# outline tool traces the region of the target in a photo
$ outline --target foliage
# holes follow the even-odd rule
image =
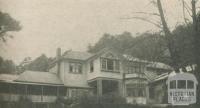
[[[24,61],[22,61],[22,62],[19,67],[20,67],[20,71],[22,72],[26,70],[38,71],[42,71],[47,72],[48,70],[48,68],[53,59],[52,58],[48,58],[45,54],[42,54],[42,55],[36,58],[35,60],[31,61],[29,57],[24,59]],[[28,59],[30,60],[27,60]]]
[[[159,61],[164,62],[168,64],[169,64],[169,55],[167,51],[168,51],[166,47],[165,41],[163,37],[160,33],[144,33],[142,34],[141,34],[137,37],[135,38],[136,44],[135,44],[129,48],[128,49],[127,48],[125,53],[127,53],[135,57],[136,57],[147,60],[152,61]]]
[[[125,53],[141,59],[145,59],[145,60],[162,62],[171,65],[173,68],[172,58],[167,46],[167,41],[166,39],[161,32],[153,33],[146,33],[140,34],[134,37],[129,33],[128,32],[124,32],[124,33],[117,35],[113,35],[109,34],[103,35],[103,37],[93,46],[89,46],[91,47],[87,50],[90,52],[96,53],[97,52],[101,49],[107,47],[113,47],[117,50],[122,53]],[[188,25],[180,25],[175,28],[172,32],[172,37],[171,35],[170,39],[172,42],[171,47],[172,45],[172,49],[176,54],[174,59],[178,65],[178,67],[182,67],[188,65],[193,64],[195,59],[194,56],[194,43],[193,45],[194,40],[194,36],[193,29],[191,24]]]
[[[32,106],[32,101],[29,99],[25,97],[21,96],[17,103],[18,104],[14,107],[21,108],[31,108]]]
[[[84,97],[80,98],[79,103],[71,107],[74,108],[134,108],[132,107],[137,108],[147,108],[147,106],[142,106],[127,104],[125,98],[117,96],[106,95],[108,96],[100,96],[102,97],[92,96]]]
[[[28,65],[28,69],[30,70],[37,71],[47,71],[48,65],[48,57],[47,59],[46,55],[42,54],[42,55],[38,57]]]
[[[69,98],[65,99],[62,97],[58,97],[55,103],[56,107],[57,108],[62,108],[67,107],[67,108],[71,106],[74,102],[76,102],[73,98]]]
[[[0,41],[6,42],[7,37],[11,37],[12,39],[13,36],[7,34],[7,32],[13,31],[17,31],[21,30],[21,26],[20,26],[19,22],[12,18],[8,13],[4,13],[0,11]]]
[[[86,95],[78,99],[77,104],[74,104],[73,107],[78,108],[82,108],[97,107],[102,107],[104,105],[108,105],[115,106],[115,107],[120,104],[126,104],[126,102],[125,98],[119,96],[113,95],[105,95],[100,97],[96,96],[92,96]]]
[[[175,59],[178,64],[178,67],[184,67],[188,65],[193,64],[195,63],[194,52],[195,48],[194,50],[194,34],[193,29],[191,24],[187,25],[183,25],[177,26],[175,30],[171,33],[173,33],[173,37],[170,39],[173,41],[173,45],[172,45],[174,50],[176,54],[176,55]]]
[[[132,33],[126,32],[123,33],[118,35],[113,35],[105,33],[101,39],[93,46],[90,45],[88,48],[88,51],[92,53],[93,53],[97,52],[106,47],[113,47],[122,52],[126,49],[123,48],[132,46],[133,42],[132,43],[133,38],[131,34]]]
[[[15,65],[12,60],[4,60],[1,56],[0,59],[0,73],[7,73],[11,74],[15,72]]]
[[[96,104],[92,103],[94,104],[87,104],[87,106],[76,106],[71,108],[149,108],[149,106],[143,105],[129,104],[116,104],[108,103]],[[154,108],[153,106],[152,108]]]
[[[127,32],[124,32],[124,33],[117,35],[112,35],[108,34],[104,35],[103,36],[94,46],[89,46],[91,47],[87,50],[90,52],[95,53],[102,49],[102,48],[109,47],[113,47],[121,53],[125,53],[139,58],[148,60],[153,61],[160,61],[165,62],[169,64],[169,55],[167,52],[164,38],[163,37],[160,33],[146,33],[140,34],[134,37],[133,37],[131,33]]]

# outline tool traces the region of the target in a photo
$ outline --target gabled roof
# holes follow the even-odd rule
[[[114,52],[115,54],[115,56],[116,54],[118,58],[122,58],[122,56],[118,51],[111,47],[107,47],[105,48],[104,48],[101,50],[95,53],[89,58],[87,59],[89,60],[94,59],[106,53],[110,52]]]
[[[65,59],[71,59],[82,60],[86,60],[93,56],[93,54],[87,52],[73,51],[69,51],[65,53],[65,55],[64,53],[62,57]]]
[[[63,85],[62,81],[60,80],[56,74],[48,72],[31,71],[30,71],[26,71],[21,74],[20,75],[15,81],[18,82],[31,83],[42,84],[46,84],[59,85]]]

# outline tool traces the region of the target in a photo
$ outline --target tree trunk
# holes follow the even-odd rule
[[[200,47],[199,49],[200,43],[200,35],[199,37],[200,33],[199,35],[198,25],[199,21],[197,20],[196,9],[196,1],[194,0],[192,0],[191,5],[192,3],[192,17],[193,21],[194,37],[194,46],[195,46],[194,50],[195,58],[197,66],[194,73],[198,81],[199,83],[200,81]],[[197,88],[197,102],[199,105],[200,101],[200,87],[198,83]]]
[[[175,70],[176,71],[177,71],[179,67],[178,64],[178,59],[179,57],[177,52],[176,54],[176,50],[173,44],[174,44],[172,37],[172,33],[170,31],[166,22],[163,10],[162,5],[160,0],[157,0],[157,5],[160,16],[160,18],[162,23],[162,27],[165,34],[165,38],[167,42],[167,46],[169,50],[172,62],[171,66],[172,64],[172,66]]]

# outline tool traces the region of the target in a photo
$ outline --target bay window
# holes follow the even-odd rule
[[[119,72],[120,68],[120,64],[119,60],[115,59],[105,58],[101,58],[101,70],[105,71],[118,72]]]
[[[136,65],[130,66],[131,65],[127,66],[127,72],[128,74],[137,73],[141,73],[142,71],[142,67],[140,65]]]

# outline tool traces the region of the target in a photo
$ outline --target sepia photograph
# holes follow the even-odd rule
[[[0,0],[0,108],[199,108],[200,106],[200,8],[200,0]]]

